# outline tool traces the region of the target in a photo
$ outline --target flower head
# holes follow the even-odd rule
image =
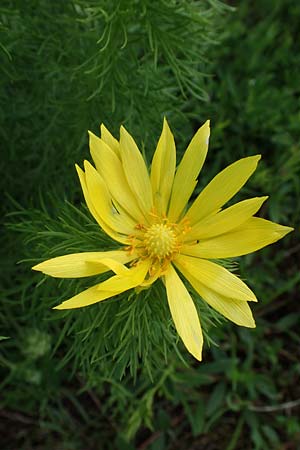
[[[259,155],[243,158],[224,169],[203,189],[189,207],[188,203],[197,183],[197,178],[205,160],[208,148],[209,134],[209,120],[200,128],[191,141],[176,170],[176,150],[173,136],[165,119],[163,129],[152,162],[150,176],[144,160],[134,140],[123,126],[120,130],[120,141],[116,140],[102,124],[100,139],[90,132],[90,149],[96,168],[85,160],[83,170],[76,166],[86,203],[92,215],[106,234],[122,245],[118,250],[79,253],[57,257],[36,265],[33,269],[55,277],[64,278],[86,277],[110,271],[114,273],[110,278],[80,293],[58,305],[55,309],[67,309],[83,307],[108,299],[135,287],[148,287],[160,277],[165,285],[171,314],[178,333],[189,352],[201,361],[203,340],[200,322],[193,300],[179,273],[183,276],[210,306],[238,325],[254,328],[255,324],[248,302],[257,301],[255,295],[242,280],[214,261],[239,256],[253,252],[282,238],[293,229],[253,216],[268,197],[257,197],[245,200],[223,209],[224,205],[238,192],[255,170],[260,159]]]

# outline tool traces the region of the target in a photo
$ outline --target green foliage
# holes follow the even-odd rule
[[[184,133],[189,126],[188,113],[184,113],[189,98],[208,99],[203,71],[208,72],[207,53],[215,43],[217,34],[217,20],[224,7],[217,0],[192,3],[188,1],[178,3],[159,0],[112,0],[108,1],[84,0],[71,0],[59,2],[13,0],[2,2],[0,11],[2,19],[2,49],[3,55],[1,101],[2,109],[0,113],[2,119],[1,140],[5,142],[5,158],[1,162],[5,190],[12,193],[21,201],[35,200],[36,184],[45,190],[53,183],[72,200],[79,193],[71,169],[75,161],[80,162],[86,155],[86,130],[91,129],[95,132],[102,121],[114,132],[118,134],[119,125],[125,123],[140,143],[148,144],[151,152],[164,114],[171,115]]]
[[[4,150],[1,161],[3,188],[9,195],[2,199],[3,212],[9,211],[1,245],[3,256],[0,269],[2,284],[0,316],[2,324],[0,348],[1,383],[1,447],[6,449],[115,449],[119,450],[200,448],[250,450],[298,448],[300,440],[299,422],[296,413],[299,406],[299,306],[297,302],[300,204],[299,91],[299,35],[300,6],[292,0],[268,0],[238,3],[235,12],[216,0],[200,2],[70,0],[63,2],[5,0],[0,5],[1,98],[1,139]],[[193,363],[181,349],[173,330],[162,287],[158,284],[151,290],[91,307],[76,313],[51,311],[53,306],[94,282],[93,280],[59,282],[30,272],[29,267],[39,260],[65,253],[113,248],[114,243],[102,235],[80,202],[82,198],[73,165],[88,157],[86,131],[90,127],[94,132],[102,120],[117,136],[119,124],[124,123],[136,138],[149,161],[160,130],[163,116],[167,114],[181,153],[197,127],[207,118],[212,118],[212,136],[209,155],[200,182],[201,187],[221,168],[240,157],[261,152],[263,157],[257,172],[242,192],[243,196],[267,194],[271,197],[261,211],[262,216],[296,228],[294,234],[274,246],[239,260],[239,273],[254,289],[260,301],[253,309],[257,322],[256,330],[244,330],[227,323],[213,327],[218,319],[199,302],[200,311],[207,318],[206,329],[216,345],[206,348],[203,364]],[[151,324],[146,320],[150,313],[153,317]]]

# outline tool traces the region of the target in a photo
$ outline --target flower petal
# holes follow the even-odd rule
[[[186,240],[189,241],[195,239],[207,239],[227,232],[241,225],[258,211],[263,203],[268,197],[258,197],[242,201],[220,212],[211,215],[196,223],[188,234]]]
[[[169,127],[166,119],[164,117],[163,129],[153,157],[151,169],[151,180],[153,200],[155,208],[158,214],[166,215],[173,183],[176,164],[176,151],[174,139]]]
[[[212,181],[202,190],[188,211],[185,217],[189,219],[191,225],[193,225],[211,213],[218,210],[221,207],[237,193],[246,182],[255,170],[261,157],[260,155],[253,156],[241,159],[230,165],[214,177]]]
[[[114,208],[111,197],[104,181],[100,174],[97,171],[88,161],[84,161],[84,165],[86,177],[86,183],[91,201],[99,215],[106,223],[109,227],[118,232],[125,235],[129,235],[133,233],[135,225],[135,221],[125,214],[118,210],[118,211]]]
[[[205,301],[213,308],[221,314],[230,320],[238,325],[253,328],[255,327],[255,322],[250,308],[247,302],[239,300],[226,297],[210,289],[199,281],[198,279],[189,275],[187,279],[194,288]]]
[[[124,173],[121,161],[116,154],[104,141],[89,131],[90,147],[91,154],[96,166],[97,170],[103,179],[112,197],[123,209],[128,214],[134,218],[137,223],[142,223],[146,221],[138,205],[134,195],[130,189]]]
[[[196,186],[198,175],[202,168],[207,154],[210,131],[210,121],[208,120],[196,133],[192,139],[177,169],[174,181],[169,208],[168,217],[171,222],[174,222],[178,220]]]
[[[49,259],[32,267],[33,270],[36,270],[53,277],[64,278],[77,278],[95,275],[111,270],[117,273],[117,267],[113,263],[114,260],[116,264],[120,264],[122,265],[133,260],[137,256],[133,255],[129,255],[129,253],[123,250],[112,250],[114,251],[100,252],[87,252],[65,255]]]
[[[223,267],[210,261],[203,259],[182,255],[178,255],[175,259],[174,263],[188,280],[188,274],[196,278],[204,285],[210,289],[228,298],[234,298],[243,301],[257,301],[255,295],[243,281]]]
[[[103,282],[84,291],[65,301],[53,309],[70,309],[84,307],[104,300],[117,295],[125,291],[135,287],[142,283],[144,280],[150,265],[149,261],[143,261],[133,268],[128,270],[128,274],[124,275],[116,275]]]
[[[142,210],[145,215],[149,213],[153,206],[151,184],[147,168],[144,159],[131,135],[126,130],[122,125],[120,131],[120,149],[124,171],[129,185],[132,191],[135,195]]]
[[[181,252],[187,255],[211,259],[235,257],[251,253],[277,241],[293,230],[293,228],[280,225],[276,223],[257,217],[252,217],[241,225],[230,232],[213,238],[201,241],[197,244],[191,245],[186,244],[181,248]]]
[[[94,206],[89,193],[87,186],[86,180],[86,176],[84,172],[78,165],[75,165],[79,177],[82,189],[86,203],[90,212],[93,216],[97,222],[107,235],[108,235],[113,239],[124,244],[129,244],[128,237],[118,233],[106,224]]]
[[[169,306],[174,323],[177,331],[187,349],[197,360],[201,361],[202,357],[202,353],[203,339],[201,327],[197,311],[193,301],[185,286],[177,274],[174,268],[170,265],[165,274],[165,281]]]
[[[141,285],[144,281],[147,273],[151,265],[151,261],[148,259],[143,261],[139,261],[136,266],[131,267],[133,268],[128,269],[126,273],[118,274],[110,279],[106,280],[98,286],[98,290],[111,291],[122,291]]]
[[[113,150],[116,155],[116,156],[120,158],[119,142],[116,140],[105,126],[104,124],[101,124],[100,129],[101,135],[101,139]]]

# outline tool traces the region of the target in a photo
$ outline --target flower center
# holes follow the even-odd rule
[[[167,224],[153,224],[147,231],[144,235],[144,242],[145,248],[150,257],[162,259],[171,255],[176,248],[177,241],[175,233]]]

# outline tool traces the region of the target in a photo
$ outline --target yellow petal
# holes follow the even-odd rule
[[[104,181],[100,174],[96,170],[88,161],[84,161],[84,165],[86,177],[86,183],[91,201],[100,217],[105,221],[108,226],[119,233],[126,235],[130,235],[134,232],[134,228],[136,224],[130,217],[124,214],[118,209],[118,211],[114,208],[111,197]]]
[[[243,301],[257,301],[255,295],[243,281],[223,267],[210,261],[198,258],[182,255],[178,255],[175,259],[174,263],[188,280],[188,274],[200,281],[204,285],[210,289],[228,298],[234,298]]]
[[[101,124],[100,128],[101,132],[101,139],[113,150],[116,155],[120,158],[119,142],[114,138],[104,124]]]
[[[186,237],[186,241],[197,239],[199,240],[203,239],[207,239],[217,235],[223,234],[241,225],[258,211],[263,203],[268,197],[258,197],[242,201],[220,212],[211,215],[196,223]]]
[[[101,227],[103,221],[97,212],[90,198],[86,183],[86,177],[84,172],[76,163],[75,167],[78,174],[81,185],[85,200],[89,210],[93,216],[99,224]]]
[[[180,249],[184,254],[198,257],[211,259],[235,257],[251,253],[277,241],[293,230],[293,228],[288,227],[260,218],[252,217],[241,225],[230,232],[221,235],[213,238],[201,241],[197,244],[191,245],[186,244]]]
[[[124,171],[129,185],[137,200],[141,209],[146,216],[153,206],[151,185],[148,171],[143,158],[135,142],[129,133],[128,133],[122,125],[120,131],[120,149]]]
[[[177,331],[187,349],[197,360],[201,361],[202,357],[203,337],[200,323],[197,311],[192,299],[186,288],[173,267],[170,265],[165,275],[165,281],[169,306],[174,323]]]
[[[90,265],[91,264],[99,265],[100,264],[105,266],[116,274],[119,275],[126,275],[128,274],[130,269],[120,262],[114,259],[107,256],[107,257],[102,258],[99,260],[95,259],[90,261]],[[133,255],[131,255],[131,260],[135,259]]]
[[[135,197],[130,189],[124,173],[121,161],[116,154],[104,141],[93,134],[94,133],[89,132],[90,146],[91,155],[95,163],[97,170],[103,179],[113,199],[122,207],[124,211],[135,219],[136,223],[142,223],[146,221],[138,205]]]
[[[176,151],[174,139],[169,127],[166,119],[164,117],[163,129],[155,152],[153,157],[151,169],[151,182],[154,206],[158,214],[166,215],[173,183],[176,164]]]
[[[144,261],[128,271],[128,274],[124,275],[116,275],[103,282],[84,291],[65,301],[53,309],[70,309],[88,306],[119,294],[137,286],[143,282],[150,265],[149,261]]]
[[[255,327],[255,322],[250,308],[247,302],[239,300],[226,297],[212,290],[207,287],[194,277],[189,275],[188,280],[194,288],[205,301],[213,308],[221,314],[230,320],[238,325],[253,328]]]
[[[169,208],[168,217],[171,222],[176,222],[180,216],[196,186],[198,175],[202,168],[207,154],[210,131],[210,121],[208,120],[196,133],[190,143],[177,169],[174,181]]]
[[[133,255],[129,255],[129,253],[123,250],[113,250],[115,251],[99,252],[87,252],[65,255],[53,258],[38,264],[31,268],[53,277],[64,278],[77,278],[95,275],[111,270],[117,273],[117,264],[122,265],[133,260],[137,256]],[[115,262],[116,265],[112,264]]]
[[[193,225],[211,213],[216,211],[226,203],[238,192],[255,170],[261,157],[260,155],[244,158],[237,161],[226,168],[213,178],[213,180],[203,189],[190,208],[185,216],[189,219],[191,225]]]
[[[72,309],[76,308],[83,307],[96,303],[116,295],[113,291],[105,292],[99,291],[98,286],[100,285],[96,285],[83,291],[68,300],[65,301],[52,309],[62,310],[67,309]]]
[[[76,165],[76,169],[80,180],[81,185],[85,200],[89,210],[97,222],[107,235],[108,235],[113,239],[124,244],[128,244],[129,242],[127,237],[117,232],[107,225],[96,210],[91,200],[90,195],[88,191],[86,180],[86,175],[78,165]]]
[[[98,290],[109,291],[118,291],[122,292],[124,291],[142,284],[144,281],[147,273],[151,265],[151,260],[145,260],[143,261],[139,261],[137,265],[131,268],[125,273],[117,275],[105,281],[98,286]]]

